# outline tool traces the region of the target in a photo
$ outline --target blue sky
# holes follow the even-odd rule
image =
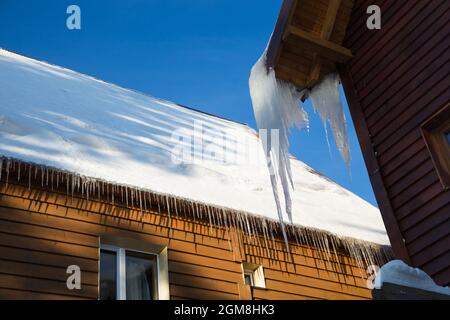
[[[264,49],[272,32],[282,0],[94,0],[34,0],[0,0],[0,47],[97,77],[104,80],[220,116],[255,126],[248,88],[248,78],[250,69]],[[352,156],[351,171],[348,172],[333,143],[329,151],[321,121],[307,101],[306,108],[310,116],[310,132],[293,132],[291,140],[291,153],[328,177],[375,205],[375,200],[348,110],[345,103],[346,115],[348,120]],[[81,30],[67,30],[66,25],[66,8],[74,3],[81,8]]]

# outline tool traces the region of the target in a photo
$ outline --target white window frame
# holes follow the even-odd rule
[[[252,287],[261,288],[266,288],[266,286],[263,267],[262,265],[258,265],[246,262],[243,262],[242,265],[244,281],[245,284],[245,275],[250,275],[251,282],[250,286]]]
[[[157,297],[154,299],[161,300],[170,300],[169,283],[168,266],[167,247],[163,247],[160,251],[156,248],[151,249],[148,251],[138,250],[127,247],[120,247],[115,245],[105,244],[100,244],[100,250],[104,250],[111,251],[116,253],[116,263],[117,267],[116,282],[116,296],[117,300],[126,300],[126,252],[136,252],[156,256],[156,260],[157,264],[156,269],[156,277]],[[100,276],[100,271],[99,272],[99,278]]]

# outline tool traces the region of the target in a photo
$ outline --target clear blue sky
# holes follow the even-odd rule
[[[101,79],[220,116],[255,126],[248,88],[249,70],[264,49],[272,32],[282,0],[71,0],[0,0],[0,47],[97,77]],[[293,132],[290,152],[317,170],[375,205],[375,200],[348,110],[345,104],[349,127],[352,156],[351,173],[348,172],[334,145],[329,153],[322,123],[307,102],[306,108],[310,115],[310,132]],[[81,7],[81,30],[67,30],[66,25],[66,9],[71,3]]]

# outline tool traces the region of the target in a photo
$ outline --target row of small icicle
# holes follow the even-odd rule
[[[7,186],[13,180],[21,184],[27,183],[29,189],[38,185],[59,192],[64,191],[68,197],[81,197],[87,200],[94,199],[106,201],[129,208],[139,208],[142,216],[149,211],[156,211],[160,214],[167,214],[169,223],[172,217],[186,217],[208,222],[211,233],[213,225],[229,231],[231,228],[240,230],[261,250],[265,250],[269,258],[278,259],[272,253],[276,247],[276,241],[280,236],[280,227],[279,222],[265,217],[218,206],[210,205],[171,195],[158,193],[130,186],[113,184],[105,181],[47,167],[23,162],[19,160],[4,157],[0,157],[0,181]],[[332,254],[339,264],[339,252],[345,251],[355,260],[358,266],[365,269],[369,265],[381,265],[391,259],[390,248],[351,238],[343,238],[321,230],[288,224],[285,229],[289,239],[299,245],[318,248],[323,259],[331,261]]]

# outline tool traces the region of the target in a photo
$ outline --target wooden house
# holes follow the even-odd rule
[[[333,0],[329,1],[285,0],[267,53],[267,67],[274,69],[278,78],[292,83],[301,88],[313,86],[328,72],[339,72],[369,174],[385,225],[396,257],[415,267],[423,268],[439,285],[450,286],[450,197],[449,188],[450,152],[449,135],[450,127],[449,56],[448,51],[450,2],[445,0],[427,1],[397,1]],[[381,29],[369,28],[367,21],[375,12],[369,7],[374,5],[378,7],[381,20]]]
[[[247,126],[126,89],[53,65],[1,50],[0,61],[0,299],[371,299],[366,270],[368,264],[381,265],[391,257],[389,242],[378,210],[366,202],[295,159],[291,159],[295,189],[293,196],[294,224],[286,224],[290,253],[283,242],[266,165],[258,135]]]

